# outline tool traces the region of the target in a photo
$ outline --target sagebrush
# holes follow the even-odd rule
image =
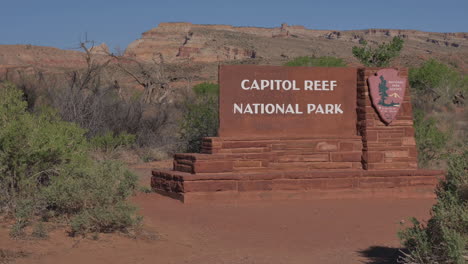
[[[461,153],[450,155],[448,159],[448,169],[447,178],[439,184],[436,192],[437,196],[437,202],[433,207],[431,213],[431,217],[427,224],[423,224],[414,218],[412,220],[413,226],[403,230],[399,234],[404,246],[408,249],[409,253],[404,256],[402,260],[406,263],[452,263],[461,264],[465,263],[468,257],[468,167],[468,149]]]
[[[219,125],[218,116],[219,112],[218,107],[218,102],[219,86],[215,84],[202,83],[193,87],[194,96],[187,101],[185,114],[184,115],[180,127],[180,135],[182,142],[181,150],[183,151],[196,153],[200,152],[202,139],[204,137],[216,136]]]
[[[19,235],[23,229],[34,222],[50,219],[69,219],[72,224],[71,234],[93,231],[104,232],[118,230],[124,231],[138,223],[134,208],[125,201],[135,191],[137,178],[119,163],[115,161],[96,161],[89,157],[90,145],[85,137],[86,131],[75,124],[63,121],[53,110],[45,108],[32,114],[26,110],[27,104],[23,99],[23,93],[9,83],[1,83],[0,89],[0,204],[2,213],[12,216],[16,221],[12,232]],[[94,220],[82,221],[89,218]],[[75,222],[84,223],[79,225]]]

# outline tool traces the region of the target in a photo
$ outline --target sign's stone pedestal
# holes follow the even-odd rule
[[[412,109],[409,89],[407,89],[400,108],[395,120],[390,125],[386,125],[380,118],[373,107],[369,93],[368,78],[377,72],[380,68],[367,68],[365,69],[358,69],[358,81],[357,85],[358,93],[358,102],[357,106],[358,118],[358,129],[363,141],[363,161],[364,169],[417,169],[417,153],[416,144],[414,136]],[[401,77],[407,78],[408,74],[408,69],[400,69],[398,72]]]
[[[348,122],[354,122],[356,128],[323,136],[298,136],[270,135],[263,137],[256,135],[248,136],[242,135],[235,137],[231,131],[224,136],[227,126],[232,126],[233,122],[247,122],[243,120],[235,120],[240,116],[233,116],[231,108],[222,109],[234,99],[233,88],[228,87],[236,80],[223,80],[222,71],[229,71],[230,78],[241,67],[241,76],[245,66],[223,66],[220,70],[221,95],[220,119],[226,118],[232,121],[224,125],[220,122],[220,137],[203,138],[202,153],[175,154],[172,171],[152,170],[151,187],[156,191],[184,201],[219,199],[282,199],[320,197],[432,196],[434,188],[440,178],[444,175],[443,171],[421,170],[417,168],[417,158],[409,90],[407,89],[400,109],[395,120],[387,125],[380,119],[371,102],[367,78],[380,70],[376,68],[349,69],[339,69],[345,78],[341,83],[347,83],[347,92],[352,96],[343,107],[355,109],[343,117]],[[280,72],[285,79],[292,75],[280,70],[285,67],[260,67],[259,71],[251,70],[248,65],[246,69],[257,77],[271,70]],[[312,68],[325,79],[334,74],[332,70],[321,68]],[[399,76],[407,77],[407,69],[399,69]],[[350,83],[349,72],[355,75],[355,83]],[[308,69],[300,68],[306,75]],[[223,94],[223,89],[230,89],[227,93]],[[246,120],[252,124],[256,120]]]

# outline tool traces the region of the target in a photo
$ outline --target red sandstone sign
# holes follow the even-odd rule
[[[219,72],[220,94],[220,121],[219,136],[226,137],[240,136],[257,137],[272,136],[295,137],[313,137],[328,136],[339,137],[356,135],[356,69],[352,68],[291,67],[239,65],[220,66]]]
[[[186,201],[204,199],[235,199],[256,197],[269,199],[283,193],[287,199],[302,197],[306,193],[320,197],[327,193],[334,195],[338,192],[353,196],[363,194],[404,193],[408,190],[414,190],[415,194],[432,193],[442,171],[417,170],[417,155],[409,94],[402,102],[406,82],[391,70],[338,68],[286,67],[238,65],[220,67],[220,120],[219,137],[203,138],[201,154],[193,153],[175,154],[172,171],[158,169],[152,171],[151,186],[158,192]],[[385,117],[392,118],[398,109],[396,104],[402,104],[395,126],[387,126],[373,109],[369,92],[369,83],[376,87],[371,89],[375,106],[388,107],[380,112]],[[407,76],[407,69],[399,69],[400,76]]]
[[[393,121],[400,108],[404,97],[406,85],[406,79],[398,76],[398,71],[394,69],[381,69],[373,76],[369,77],[368,81],[369,83],[371,98],[374,106],[382,120],[388,125]]]

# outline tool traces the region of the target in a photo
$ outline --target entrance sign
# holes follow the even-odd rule
[[[412,110],[409,95],[405,95],[408,69],[351,68],[289,67],[246,65],[220,65],[219,70],[220,95],[219,100],[219,123],[218,136],[202,138],[201,153],[175,153],[172,169],[156,169],[152,171],[151,186],[157,192],[186,202],[217,199],[235,200],[240,199],[290,199],[331,196],[344,197],[380,197],[388,195],[423,195],[428,194],[432,197],[435,186],[443,175],[443,171],[421,170],[417,167],[417,153],[412,116]]]
[[[388,126],[395,118],[401,106],[405,94],[406,82],[406,78],[402,78],[398,76],[398,72],[394,69],[382,69],[368,79],[369,83],[370,91],[372,102],[379,115]]]
[[[219,72],[220,90],[220,121],[219,136],[226,137],[241,136],[257,137],[272,136],[294,137],[345,136],[351,136],[356,135],[356,68],[287,67],[247,65],[230,65],[221,67]]]

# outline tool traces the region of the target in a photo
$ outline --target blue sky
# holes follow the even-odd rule
[[[283,22],[293,25],[303,25],[311,29],[331,29],[342,30],[376,28],[412,29],[439,32],[468,32],[468,0],[394,0],[390,1],[380,0],[338,0],[318,1],[284,0],[280,1],[272,0],[267,1],[243,0],[224,1],[220,0],[193,0],[151,1],[147,0],[121,1],[80,0],[76,1],[60,0],[1,0],[0,9],[0,44],[28,44],[50,46],[68,49],[73,49],[86,34],[89,39],[108,44],[111,49],[118,48],[123,49],[143,32],[157,26],[161,22],[190,22],[200,24],[226,24],[239,26],[277,27]]]

